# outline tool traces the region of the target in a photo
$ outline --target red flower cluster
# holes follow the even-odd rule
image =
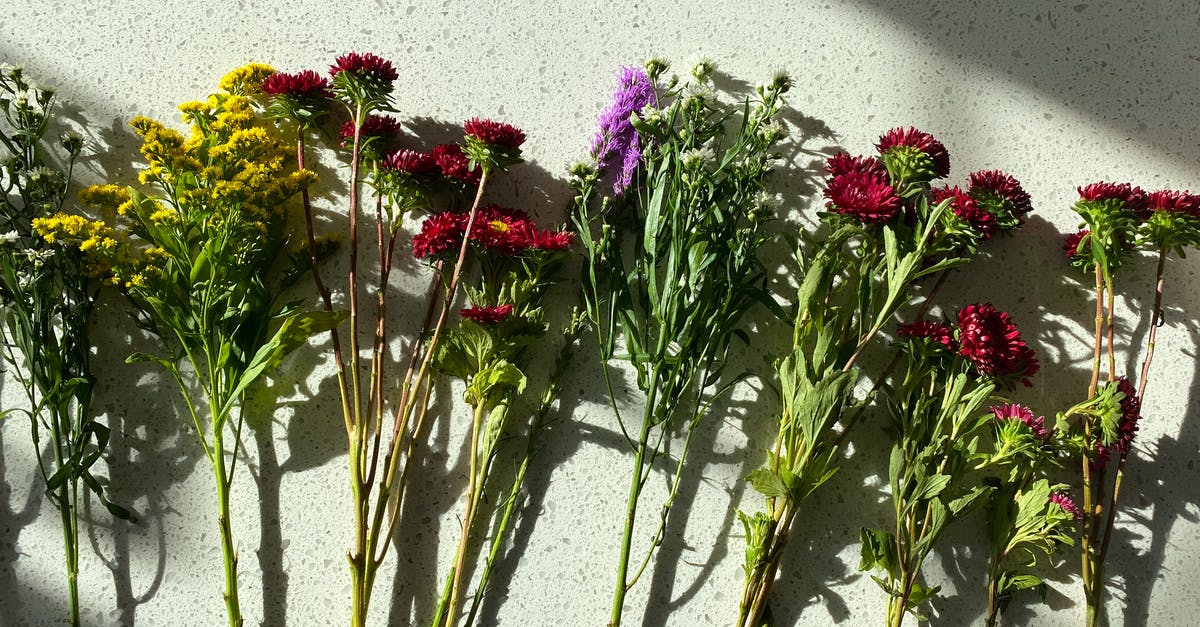
[[[990,239],[995,229],[996,223],[995,216],[983,209],[973,196],[962,190],[957,186],[932,189],[932,198],[934,203],[940,203],[947,199],[951,199],[950,207],[956,216],[974,228],[980,235],[983,240]]]
[[[1052,492],[1049,497],[1049,502],[1057,506],[1063,511],[1072,515],[1076,523],[1080,522],[1082,518],[1082,512],[1070,497],[1064,493],[1060,492]]]
[[[441,171],[437,163],[430,154],[406,149],[401,149],[387,155],[382,161],[382,168],[389,170],[406,172],[415,176],[431,176],[439,174]]]
[[[1108,446],[1097,440],[1095,462],[1098,467],[1102,467],[1106,464],[1114,449],[1122,460],[1126,458],[1132,449],[1132,445],[1139,428],[1141,403],[1134,385],[1124,376],[1116,380],[1117,390],[1124,396],[1120,401],[1121,416],[1118,423],[1117,440]]]
[[[460,181],[469,185],[477,185],[481,175],[481,169],[477,166],[473,169],[469,169],[469,160],[457,144],[442,144],[437,146],[431,151],[431,155],[442,171],[443,176]]]
[[[959,354],[969,359],[980,374],[1003,379],[1011,377],[1022,380],[1027,386],[1031,384],[1029,380],[1040,368],[1034,353],[1021,338],[1019,331],[1005,312],[998,312],[991,303],[969,305],[958,312],[959,342]]]
[[[1139,187],[1126,183],[1097,182],[1077,189],[1082,200],[1088,201],[1101,202],[1109,200],[1115,200],[1124,203],[1128,209],[1140,214],[1144,211],[1147,203],[1147,197],[1144,191]]]
[[[503,304],[503,305],[484,307],[474,306],[460,310],[460,314],[465,318],[469,319],[481,324],[494,324],[500,322],[510,315],[514,308],[513,304]]]
[[[1062,246],[1064,253],[1069,260],[1074,260],[1080,256],[1079,246],[1084,237],[1090,234],[1089,230],[1084,229],[1068,235],[1064,239]]]
[[[372,114],[367,117],[359,131],[361,139],[374,138],[381,138],[385,140],[391,140],[398,139],[403,133],[401,123],[395,118],[391,116],[381,116]],[[355,128],[354,120],[348,120],[341,126],[340,133],[343,147],[354,139]]]
[[[969,175],[969,194],[984,205],[989,197],[997,198],[1010,204],[1010,212],[1019,220],[1032,211],[1031,198],[1014,177],[999,170],[981,170]]]
[[[314,71],[310,70],[304,70],[297,73],[276,73],[263,80],[261,88],[264,93],[271,95],[282,95],[298,99],[303,98],[327,98],[331,97],[328,80]]]
[[[897,332],[899,336],[914,338],[928,338],[952,352],[958,352],[958,343],[954,336],[953,330],[947,325],[927,320],[920,321],[898,325]]]
[[[330,75],[335,77],[342,72],[350,72],[366,76],[385,83],[392,83],[399,77],[391,62],[371,53],[356,53],[352,52],[338,57],[330,68]]]
[[[511,125],[487,119],[471,118],[462,124],[466,135],[475,137],[486,143],[506,148],[513,149],[520,147],[526,141],[526,136],[522,131]]]
[[[854,218],[863,223],[883,223],[889,221],[899,210],[900,202],[886,176],[872,170],[848,170],[832,177],[823,193],[827,200],[826,206],[830,211]],[[830,169],[843,166],[834,164],[832,158],[826,168]],[[869,165],[864,161],[864,166]]]
[[[1034,416],[1030,409],[1015,403],[990,407],[997,421],[1016,420],[1026,425],[1039,440],[1044,440],[1048,437],[1050,432],[1045,425],[1045,418],[1041,416]]]
[[[469,239],[485,249],[505,255],[512,255],[525,250],[561,251],[569,248],[574,238],[574,233],[539,229],[526,212],[492,204],[478,209],[473,222]],[[426,218],[419,233],[413,238],[413,253],[416,258],[422,259],[461,247],[463,234],[466,229],[469,214],[446,211]]]
[[[948,152],[943,144],[932,136],[913,127],[903,128],[897,127],[882,135],[875,146],[881,155],[897,147],[909,147],[914,148],[926,154],[932,160],[934,172],[937,178],[946,177],[950,172],[950,162]]]

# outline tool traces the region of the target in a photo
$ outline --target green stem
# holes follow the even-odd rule
[[[80,618],[78,588],[79,557],[77,512],[75,508],[77,492],[77,479],[71,478],[60,487],[58,495],[60,515],[62,527],[70,606],[70,624],[74,627],[80,627]]]
[[[462,593],[462,577],[466,567],[467,550],[470,542],[473,523],[486,474],[486,460],[481,460],[479,447],[485,412],[484,404],[481,402],[473,408],[473,420],[469,452],[469,482],[460,538],[452,571],[448,576],[452,583],[449,589],[449,595],[443,595],[432,623],[434,627],[441,625],[453,626],[456,622]],[[444,613],[445,621],[440,620]]]
[[[627,584],[628,570],[634,524],[636,519],[637,505],[642,486],[643,472],[643,461],[645,457],[651,424],[648,409],[644,418],[634,462],[634,469],[631,475],[630,488],[627,501],[626,516],[622,539],[613,601],[609,627],[620,627],[625,596],[628,590]]]
[[[243,623],[238,596],[237,571],[237,554],[234,547],[229,502],[229,485],[227,481],[222,432],[216,427],[223,426],[223,421],[214,421],[214,435],[213,448],[215,456],[214,461],[214,472],[217,490],[218,506],[218,524],[220,535],[222,553],[224,562],[225,590],[223,595],[227,609],[230,627],[241,627]]]

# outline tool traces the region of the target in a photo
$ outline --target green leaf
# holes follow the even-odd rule
[[[745,479],[759,492],[768,497],[784,497],[788,496],[788,489],[782,478],[768,468],[762,467],[751,472]]]
[[[929,476],[920,481],[911,499],[914,501],[934,499],[945,489],[951,480],[949,475],[935,475]]]
[[[137,363],[150,362],[155,363],[172,372],[176,371],[176,364],[170,360],[162,357],[142,352],[134,352],[127,356],[125,362],[129,364]]]
[[[287,314],[278,329],[267,343],[260,347],[243,371],[221,411],[221,415],[226,415],[248,387],[264,375],[278,366],[286,355],[307,342],[309,338],[318,333],[336,328],[349,314],[345,311],[300,311]]]
[[[890,578],[894,580],[898,578],[899,566],[896,554],[895,538],[891,533],[877,529],[864,528],[860,530],[861,550],[861,559],[858,570],[863,571],[875,569],[881,569],[887,572]]]
[[[506,360],[499,360],[475,375],[464,393],[464,397],[469,404],[474,405],[481,403],[492,406],[499,402],[497,397],[504,387],[514,389],[517,394],[523,392],[527,380],[525,375],[517,366]]]

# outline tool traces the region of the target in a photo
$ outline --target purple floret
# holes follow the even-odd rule
[[[620,172],[614,176],[613,190],[619,195],[631,184],[634,173],[641,162],[641,148],[637,131],[630,122],[631,115],[656,102],[653,86],[645,70],[640,67],[624,66],[618,75],[618,86],[614,94],[612,104],[604,110],[599,119],[599,129],[592,142],[592,153],[603,171],[614,172],[614,167],[620,165]]]

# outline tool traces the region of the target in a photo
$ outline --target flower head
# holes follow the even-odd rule
[[[401,123],[395,118],[391,116],[383,116],[371,114],[365,119],[359,131],[360,141],[375,138],[390,142],[399,138],[403,133]],[[353,120],[349,120],[342,125],[340,132],[343,147],[353,140],[356,127]]]
[[[898,325],[897,332],[899,336],[913,338],[926,338],[953,352],[958,352],[958,343],[954,336],[953,330],[948,325],[928,320],[921,320],[915,322]]]
[[[304,70],[296,73],[276,73],[264,79],[261,85],[262,91],[268,95],[285,96],[297,99],[323,99],[331,97],[328,80],[313,70]]]
[[[1030,408],[1014,403],[990,407],[997,421],[1004,421],[1013,420],[1018,421],[1028,427],[1035,437],[1040,440],[1044,440],[1048,437],[1050,432],[1045,425],[1045,418],[1041,416],[1034,416]]]
[[[997,228],[1002,231],[1011,231],[1023,223],[1026,215],[1032,211],[1031,198],[1014,177],[999,170],[982,170],[970,174],[968,193],[980,206],[995,218]]]
[[[973,232],[979,236],[981,240],[989,240],[995,229],[996,218],[989,212],[982,208],[978,202],[968,193],[962,190],[958,186],[937,188],[932,190],[932,198],[935,203],[940,203],[948,199],[951,200],[950,209],[962,222],[970,226]]]
[[[472,169],[468,159],[463,152],[460,146],[453,144],[440,144],[433,149],[430,154],[440,169],[444,177],[470,185],[477,185],[480,179],[481,172],[478,166]]]
[[[880,160],[872,156],[862,156],[854,157],[844,151],[840,151],[827,159],[825,169],[828,174],[833,177],[848,173],[859,173],[875,175],[883,179],[887,173],[886,169]]]
[[[894,128],[881,136],[876,146],[884,163],[894,178],[904,181],[926,181],[947,176],[950,170],[950,162],[948,152],[942,143],[929,134],[912,127],[906,128]]]
[[[1086,248],[1081,251],[1080,248],[1081,242],[1086,246],[1084,239],[1090,233],[1086,228],[1073,233],[1069,234],[1064,238],[1062,246],[1063,251],[1066,257],[1073,262],[1082,259],[1084,254],[1086,254]]]
[[[1107,445],[1101,441],[1097,441],[1095,459],[1097,466],[1103,467],[1115,449],[1121,459],[1125,459],[1132,449],[1132,445],[1139,428],[1141,403],[1134,385],[1125,377],[1120,377],[1115,382],[1108,385],[1116,385],[1116,391],[1121,394],[1119,405],[1120,415],[1117,422],[1116,439]]]
[[[505,148],[514,149],[519,148],[526,140],[525,133],[511,125],[489,119],[471,118],[462,124],[466,135],[474,137],[486,143]]]
[[[1200,197],[1186,192],[1171,190],[1159,190],[1146,195],[1146,213],[1162,212],[1189,215],[1200,218]]]
[[[507,318],[513,311],[515,305],[509,304],[503,304],[496,306],[488,306],[484,307],[476,306],[471,307],[460,310],[460,314],[465,318],[469,319],[481,324],[495,324]]]
[[[1077,189],[1082,200],[1095,202],[1116,201],[1123,203],[1130,211],[1139,212],[1144,209],[1147,199],[1145,192],[1140,188],[1127,183],[1116,183],[1100,181]]]
[[[1021,338],[1019,331],[1005,312],[998,312],[991,303],[969,305],[958,312],[959,342],[959,354],[967,358],[981,375],[1003,379],[1017,379],[1030,386],[1029,378],[1038,371],[1039,365],[1034,353]]]
[[[329,73],[334,78],[345,72],[354,74],[390,85],[398,78],[398,74],[390,61],[370,53],[359,53],[351,52],[338,57],[330,68]]]
[[[892,186],[883,178],[874,173],[851,171],[833,177],[824,191],[826,206],[830,211],[853,218],[863,223],[874,224],[887,222],[899,211],[900,203]]]
[[[504,255],[510,255],[530,247],[532,243],[527,234],[537,230],[527,212],[490,204],[479,209],[476,213],[469,238],[481,245],[484,249]]]
[[[429,216],[423,221],[420,232],[413,237],[413,255],[418,259],[423,259],[440,255],[448,251],[457,250],[461,245],[465,225],[464,220],[465,216],[450,211],[446,211]]]
[[[1082,518],[1082,513],[1080,509],[1068,495],[1062,492],[1052,492],[1048,498],[1049,502],[1053,504],[1066,513],[1070,514],[1077,524]]]
[[[440,174],[441,170],[435,160],[430,154],[406,149],[401,149],[388,154],[384,158],[381,164],[384,169],[403,172],[416,176],[431,176]]]
[[[649,105],[657,105],[653,83],[644,68],[629,66],[622,67],[618,75],[618,85],[610,105],[601,113],[598,123],[599,129],[592,141],[591,151],[601,168],[614,173],[613,193],[621,194],[628,188],[641,161],[641,139],[630,118]]]
[[[544,230],[536,229],[527,236],[527,241],[530,247],[537,250],[550,251],[563,251],[569,249],[574,240],[575,236],[574,232],[566,231]]]

